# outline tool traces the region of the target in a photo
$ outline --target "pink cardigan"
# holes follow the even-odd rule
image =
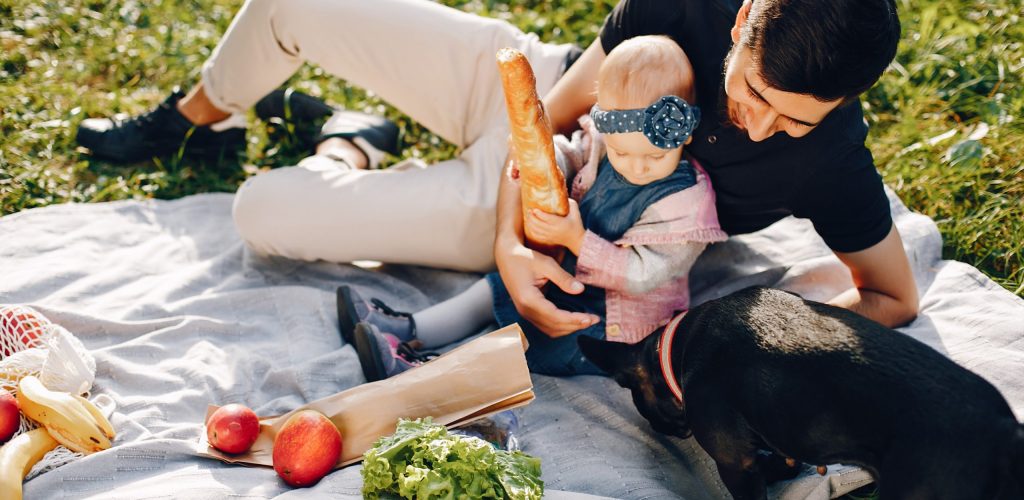
[[[606,289],[606,336],[608,340],[636,343],[670,320],[674,312],[689,309],[688,269],[680,269],[655,283],[650,292],[634,295],[627,292],[629,260],[637,255],[631,247],[646,245],[663,245],[719,242],[728,238],[718,223],[714,194],[707,174],[694,158],[688,157],[697,174],[697,182],[694,186],[665,197],[647,208],[636,223],[618,241],[610,242],[587,230],[577,263],[576,276],[583,284]],[[556,140],[559,163],[571,180],[570,196],[578,202],[594,183],[599,162],[605,154],[604,143],[588,115],[580,118],[582,130],[574,133],[571,141],[560,136]]]

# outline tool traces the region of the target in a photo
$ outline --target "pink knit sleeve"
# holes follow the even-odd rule
[[[576,267],[576,277],[585,284],[613,290],[624,289],[627,280],[628,264],[632,251],[608,241],[591,231],[587,230],[581,248]]]

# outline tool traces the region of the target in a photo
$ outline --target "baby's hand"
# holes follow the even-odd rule
[[[538,209],[532,209],[525,219],[526,229],[532,240],[547,245],[558,245],[566,247],[575,254],[578,255],[583,242],[585,233],[578,205],[575,200],[569,198],[569,212],[565,217],[547,213]]]

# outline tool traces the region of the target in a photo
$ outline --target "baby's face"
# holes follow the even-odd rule
[[[645,185],[667,177],[676,169],[681,159],[683,146],[669,150],[659,148],[651,144],[642,132],[604,134],[603,137],[607,150],[609,161],[615,170],[633,185]]]

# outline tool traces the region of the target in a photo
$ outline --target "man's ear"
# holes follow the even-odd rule
[[[752,0],[745,0],[741,7],[737,13],[735,23],[731,30],[731,39],[734,44],[739,42],[742,27],[746,22],[750,11],[752,7]]]
[[[581,350],[585,357],[616,380],[622,387],[631,388],[642,369],[639,365],[641,347],[644,343],[630,344],[601,340],[581,335],[577,340]]]

